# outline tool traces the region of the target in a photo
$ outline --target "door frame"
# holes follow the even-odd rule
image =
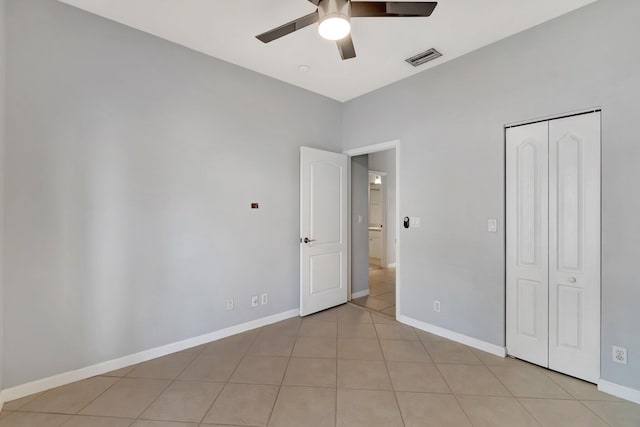
[[[387,257],[387,250],[386,252],[387,244],[386,232],[387,222],[387,192],[386,188],[387,182],[387,178],[386,180],[387,173],[373,170],[368,170],[368,176],[380,176],[381,178],[382,205],[382,228],[381,232],[382,246],[381,263],[381,267],[388,268]],[[370,201],[371,187],[369,182],[368,187],[368,205],[370,210]]]
[[[599,112],[601,114],[600,143],[600,246],[599,250],[600,260],[600,275],[599,279],[600,291],[600,339],[598,351],[598,355],[600,362],[600,372],[602,368],[602,289],[603,282],[602,279],[602,218],[602,150],[603,145],[602,130],[602,123],[603,113],[601,105],[589,108],[581,109],[562,113],[544,116],[538,118],[508,123],[503,125],[503,219],[503,236],[504,252],[503,256],[504,268],[504,274],[503,278],[504,284],[504,335],[505,353],[508,358],[509,354],[507,336],[507,301],[506,297],[507,285],[507,226],[506,222],[507,214],[507,176],[506,172],[507,164],[506,152],[507,148],[507,129],[509,128],[565,118]]]
[[[399,139],[384,142],[356,148],[344,150],[343,153],[349,157],[348,166],[348,219],[352,216],[351,210],[352,206],[351,181],[351,158],[356,156],[394,149],[395,149],[396,183],[396,204],[395,208],[396,214],[396,222],[395,226],[396,232],[396,320],[401,313],[401,301],[400,294],[401,284],[399,272],[401,268],[400,255],[400,246],[401,242],[400,231],[400,202],[401,198],[400,185],[400,165],[401,145]],[[350,302],[352,295],[352,279],[351,275],[352,271],[351,261],[352,257],[351,226],[351,219],[348,222],[348,261],[347,265],[348,277],[348,299]]]

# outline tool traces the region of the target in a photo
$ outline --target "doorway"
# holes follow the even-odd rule
[[[351,302],[368,309],[395,318],[398,304],[397,267],[397,189],[398,185],[397,166],[397,148],[392,145],[351,156],[351,269],[350,273],[351,283]]]

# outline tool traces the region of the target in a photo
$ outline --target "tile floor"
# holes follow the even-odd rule
[[[369,277],[369,285],[370,293],[366,296],[351,300],[352,303],[390,316],[395,318],[396,312],[396,289],[395,285],[396,277],[396,273],[395,268],[371,268],[370,264]]]
[[[8,403],[0,415],[0,427],[108,427],[293,426],[297,427],[334,426],[392,427],[396,426],[471,427],[580,427],[601,426],[640,427],[640,406],[598,392],[595,386],[512,359],[504,359],[419,331],[353,305],[345,305],[303,319],[295,318],[188,350],[163,357]]]

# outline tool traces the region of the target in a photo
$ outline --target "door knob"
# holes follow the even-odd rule
[[[571,283],[576,283],[576,278],[574,277],[569,277],[568,280]]]
[[[315,241],[315,239],[310,239],[307,237],[306,236],[303,240],[304,243],[308,244]]]

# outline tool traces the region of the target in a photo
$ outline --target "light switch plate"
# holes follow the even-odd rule
[[[363,217],[364,216],[360,215],[358,217],[358,222],[359,224],[363,223]]]
[[[489,219],[488,222],[488,232],[493,232],[493,233],[497,232],[497,219]]]
[[[410,227],[413,228],[420,228],[421,224],[421,220],[420,217],[411,217],[410,220]]]

